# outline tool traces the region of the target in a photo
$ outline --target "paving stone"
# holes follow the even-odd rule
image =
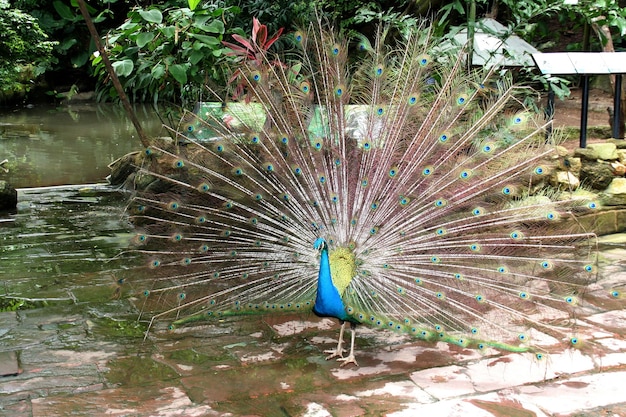
[[[388,382],[383,387],[369,390],[355,392],[356,397],[389,396],[411,399],[420,403],[429,403],[434,402],[433,397],[420,388],[414,383],[410,381],[400,381],[398,382]]]
[[[10,351],[8,352],[0,352],[0,377],[13,376],[17,375],[21,372],[18,364],[17,353],[14,351]]]
[[[313,403],[308,403],[306,411],[303,415],[303,417],[332,417],[332,414],[327,410],[321,404]]]
[[[591,357],[585,356],[578,350],[569,350],[564,353],[548,355],[542,360],[536,360],[533,355],[511,354],[492,360],[484,360],[477,363],[468,365],[466,372],[476,390],[480,392],[488,392],[510,387],[545,381],[564,374],[568,374],[590,370],[594,368],[594,363]]]
[[[626,330],[626,310],[618,310],[614,311],[610,311],[602,313],[587,317],[586,320],[591,321],[600,325],[606,328],[618,329],[622,330]]]
[[[102,306],[90,303],[51,306],[21,313],[0,313],[0,347],[6,352],[18,352],[21,374],[0,378],[0,415],[23,417],[71,416],[246,416],[272,416],[276,415],[352,417],[373,415],[441,417],[603,417],[626,416],[626,298],[612,299],[605,290],[624,285],[626,251],[606,240],[600,279],[589,303],[582,306],[578,335],[585,341],[580,349],[560,350],[561,341],[537,332],[530,336],[551,347],[544,360],[538,361],[530,354],[505,354],[489,349],[486,353],[442,343],[428,344],[391,332],[359,327],[357,331],[357,359],[361,367],[341,367],[334,361],[325,361],[323,351],[335,346],[339,328],[336,321],[309,316],[245,317],[166,331],[154,331],[145,342],[142,337],[101,332],[100,318],[131,311],[131,306],[104,300]]]
[[[470,378],[465,372],[466,368],[456,365],[446,367],[429,369],[413,373],[410,376],[411,380],[425,391],[437,399],[441,400],[476,393]]]
[[[44,398],[32,399],[32,417],[63,416],[75,415],[82,416],[104,416],[165,417],[182,416],[189,417],[222,416],[228,415],[213,411],[209,405],[194,404],[180,387],[165,387],[160,389],[153,390],[148,388],[142,390],[134,389],[117,389],[103,390],[97,393],[68,396],[51,396]]]
[[[606,406],[626,400],[626,392],[624,385],[626,378],[626,370],[617,372],[607,372],[576,377],[563,381],[554,382],[543,385],[539,391],[533,387],[521,387],[516,397],[523,403],[533,403],[550,413],[554,415],[565,415],[602,406]]]

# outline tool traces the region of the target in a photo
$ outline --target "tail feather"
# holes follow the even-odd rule
[[[147,150],[139,174],[159,182],[158,193],[140,192],[133,202],[132,220],[146,229],[136,237],[137,251],[148,254],[152,268],[146,278],[146,310],[155,311],[154,320],[168,317],[181,322],[214,315],[312,310],[320,258],[312,242],[323,236],[331,248],[349,248],[355,256],[356,273],[342,295],[352,321],[406,332],[426,340],[442,340],[467,346],[524,349],[529,337],[524,329],[531,325],[556,333],[557,327],[540,317],[563,314],[569,318],[595,273],[594,234],[577,228],[574,215],[596,204],[563,193],[538,191],[551,169],[553,146],[545,142],[543,121],[522,106],[517,86],[491,71],[466,74],[460,58],[447,66],[450,57],[438,56],[430,43],[428,30],[415,31],[412,38],[388,48],[381,30],[373,44],[357,38],[358,57],[347,54],[351,42],[315,25],[294,35],[299,52],[281,61],[264,51],[257,51],[258,59],[241,62],[236,75],[249,103],[231,103],[201,114],[186,114],[181,122],[180,143],[176,148],[156,144]]]

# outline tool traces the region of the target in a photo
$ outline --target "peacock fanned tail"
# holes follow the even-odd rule
[[[313,245],[321,237],[327,246],[333,284],[343,300],[346,321],[403,332],[428,341],[442,341],[481,349],[489,346],[518,352],[532,347],[531,328],[577,342],[573,318],[587,286],[595,277],[595,235],[577,224],[576,215],[596,208],[596,204],[568,191],[550,190],[545,185],[556,161],[552,139],[547,144],[543,119],[523,106],[520,93],[528,92],[497,72],[478,69],[467,74],[461,57],[438,51],[425,27],[417,28],[406,39],[387,45],[383,29],[370,44],[366,38],[347,39],[317,23],[290,36],[295,49],[279,59],[258,42],[248,41],[232,81],[240,100],[185,115],[175,145],[154,145],[145,150],[136,181],[150,184],[131,201],[131,218],[140,229],[133,249],[149,258],[149,273],[132,285],[145,295],[144,308],[154,319],[167,319],[177,324],[224,315],[313,310],[317,292],[321,251]]]

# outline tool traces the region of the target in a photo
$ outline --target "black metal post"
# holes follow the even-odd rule
[[[622,79],[622,74],[615,74],[615,82],[614,105],[613,124],[613,128],[612,137],[616,139],[620,138],[619,137],[620,129],[621,101]]]
[[[555,109],[555,93],[553,89],[551,84],[549,84],[548,89],[547,103],[544,112],[546,120],[549,122],[553,120]],[[546,143],[551,136],[553,130],[553,126],[550,122],[546,130]]]
[[[580,125],[580,139],[579,146],[584,149],[586,146],[588,107],[589,89],[589,75],[583,75],[582,78],[583,83],[582,100],[581,118]]]

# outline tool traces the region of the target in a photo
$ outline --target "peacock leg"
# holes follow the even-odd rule
[[[349,357],[343,358],[343,357],[336,360],[343,362],[340,366],[342,367],[349,363],[353,363],[355,366],[359,366],[355,358],[354,353],[355,340],[356,326],[354,323],[351,323],[351,343],[350,352],[348,356]]]
[[[325,350],[324,353],[330,353],[330,355],[326,357],[326,360],[328,360],[335,357],[339,357],[341,360],[343,357],[343,337],[345,326],[345,321],[340,321],[341,325],[338,342],[336,349]]]

